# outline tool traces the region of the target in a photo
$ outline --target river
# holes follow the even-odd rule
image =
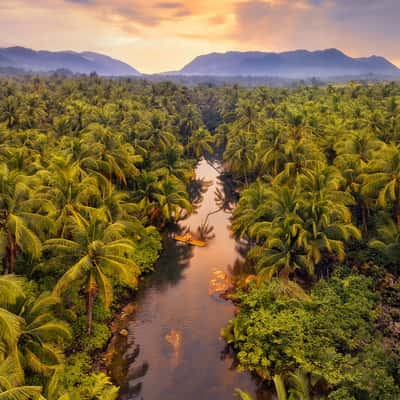
[[[180,223],[180,230],[198,235],[198,228],[203,225],[203,232],[208,238],[206,248],[194,247],[176,242],[170,237],[165,239],[164,248],[155,272],[145,279],[133,303],[125,307],[117,326],[117,332],[127,329],[114,336],[108,351],[108,365],[114,381],[121,386],[119,399],[168,400],[233,400],[235,388],[245,389],[257,399],[269,399],[250,375],[236,370],[234,356],[220,336],[220,331],[234,315],[234,305],[218,296],[226,287],[230,273],[241,266],[240,244],[235,241],[229,229],[231,212],[226,208],[206,217],[211,212],[219,209],[225,192],[216,170],[203,159],[196,168],[196,177],[202,192],[195,211],[191,216]],[[207,227],[203,224],[207,217]]]

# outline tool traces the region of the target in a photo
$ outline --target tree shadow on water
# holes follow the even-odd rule
[[[201,179],[196,179],[192,180],[188,186],[188,189],[189,199],[194,208],[194,211],[201,206],[204,196],[208,189],[213,183],[212,181],[208,181],[203,178],[199,178]]]

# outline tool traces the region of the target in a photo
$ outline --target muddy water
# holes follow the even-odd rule
[[[248,373],[237,373],[233,356],[220,337],[220,330],[234,315],[234,307],[231,302],[223,300],[219,295],[229,284],[229,273],[241,263],[240,247],[232,237],[229,229],[230,215],[228,207],[206,217],[209,213],[219,209],[223,204],[228,205],[217,171],[203,160],[195,170],[202,193],[197,199],[197,211],[180,224],[180,233],[190,232],[197,237],[202,235],[207,237],[207,248],[193,247],[167,239],[155,273],[148,277],[134,302],[124,309],[117,330],[123,332],[114,337],[109,349],[109,367],[116,383],[121,386],[120,399],[167,400],[223,400],[234,399],[234,389],[238,387],[249,391],[256,399],[270,399],[257,388],[257,383]]]

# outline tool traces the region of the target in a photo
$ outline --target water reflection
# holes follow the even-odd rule
[[[125,400],[137,399],[150,400],[230,400],[234,398],[234,390],[237,386],[256,395],[258,383],[247,374],[237,372],[234,355],[220,337],[220,329],[234,316],[234,305],[219,295],[231,286],[231,272],[239,270],[243,264],[241,255],[229,230],[230,212],[234,204],[235,194],[230,187],[217,179],[218,172],[204,160],[197,168],[197,178],[191,190],[192,203],[197,205],[196,212],[172,229],[171,233],[185,234],[190,232],[194,237],[207,241],[207,247],[199,248],[176,242],[169,236],[165,238],[163,254],[154,274],[147,278],[138,293],[136,301],[123,310],[122,318],[116,322],[115,335],[110,346],[107,358],[107,364],[116,383],[121,386],[120,399]],[[263,391],[256,399],[268,399]]]
[[[215,227],[209,224],[205,221],[197,228],[197,234],[198,238],[204,241],[209,242],[213,239],[215,238],[214,228]]]
[[[204,195],[212,184],[213,183],[212,181],[208,181],[204,178],[195,178],[191,183],[188,188],[189,198],[191,203],[195,209],[201,206],[201,204],[203,200]]]

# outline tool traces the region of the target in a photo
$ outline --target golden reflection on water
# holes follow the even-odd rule
[[[228,290],[231,286],[231,279],[229,275],[225,272],[221,270],[218,270],[214,271],[210,280],[209,283],[208,291],[209,295],[218,294],[222,294]]]
[[[181,356],[182,343],[183,337],[181,332],[177,330],[172,329],[165,337],[166,342],[170,344],[172,349],[172,352],[170,358],[171,363],[171,367],[175,367],[178,366]]]

